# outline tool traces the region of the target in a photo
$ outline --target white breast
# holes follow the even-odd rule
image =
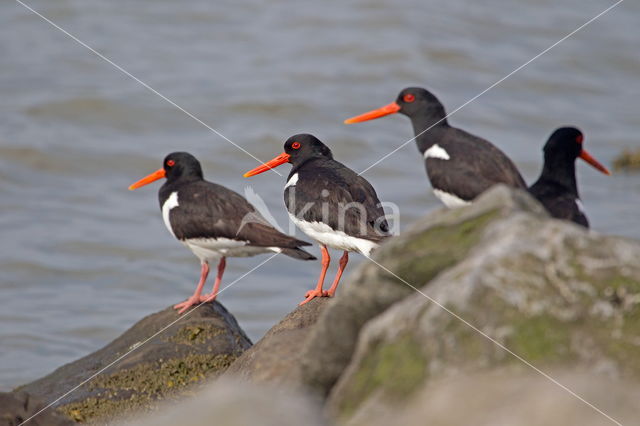
[[[343,232],[334,230],[329,226],[320,222],[310,222],[302,220],[289,212],[289,216],[293,223],[308,236],[318,242],[331,248],[347,251],[351,251],[360,253],[364,255],[369,256],[372,250],[378,246],[377,243],[364,239],[350,236]]]
[[[451,158],[450,157],[446,150],[441,147],[437,144],[434,144],[428,149],[424,152],[424,159],[431,158],[435,158],[444,160],[448,160]]]
[[[284,188],[285,189],[289,187],[294,186],[297,184],[299,178],[298,173],[294,173],[296,174],[292,175],[288,182],[286,184]]]
[[[171,210],[179,205],[178,200],[178,192],[172,192],[165,202],[162,207],[162,215],[165,225],[171,234],[175,237],[175,233],[172,229],[169,216]]]
[[[437,198],[438,198],[449,208],[455,208],[460,207],[471,204],[471,202],[462,199],[454,195],[438,189],[434,189],[433,191]]]

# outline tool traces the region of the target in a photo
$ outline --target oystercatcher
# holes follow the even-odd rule
[[[131,185],[128,189],[133,190],[165,177],[166,181],[159,189],[159,199],[163,220],[170,233],[191,250],[201,260],[201,276],[194,294],[187,300],[174,306],[181,314],[194,304],[215,300],[226,264],[226,257],[243,257],[272,252],[279,252],[294,258],[304,260],[315,260],[314,256],[298,247],[311,244],[281,233],[269,224],[250,203],[237,193],[220,185],[204,180],[201,165],[195,157],[185,152],[175,152],[168,155],[164,160],[162,168]],[[209,262],[219,260],[217,277],[211,294],[201,295],[209,271]]]
[[[423,88],[411,87],[401,91],[396,101],[378,109],[345,120],[345,125],[365,121],[396,113],[401,113],[409,117],[413,125],[417,145],[424,158],[427,173],[435,194],[446,206],[451,208],[469,204],[472,200],[495,184],[501,183],[526,190],[526,183],[513,163],[502,151],[486,140],[449,125],[443,104],[432,93]]]
[[[589,223],[579,196],[578,191],[575,170],[575,159],[581,158],[598,170],[605,174],[610,175],[609,170],[592,157],[583,147],[584,134],[576,127],[561,127],[552,133],[544,147],[544,165],[540,177],[529,189],[530,193],[542,203],[553,217],[572,221],[588,228]]]
[[[350,169],[335,160],[329,147],[310,134],[299,134],[289,138],[285,143],[283,153],[266,163],[246,173],[245,177],[253,176],[288,162],[293,166],[289,174],[284,190],[285,204],[292,222],[307,235],[319,243],[322,254],[322,269],[315,289],[307,292],[301,305],[316,297],[330,297],[334,295],[343,272],[348,262],[349,252],[357,252],[367,256],[390,234],[384,211],[374,189],[370,183]],[[327,247],[342,250],[343,254],[339,261],[339,267],[332,285],[328,291],[323,291],[323,283],[330,261],[330,257]]]

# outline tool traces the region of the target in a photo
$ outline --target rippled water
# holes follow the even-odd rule
[[[199,272],[198,261],[165,230],[157,203],[157,185],[129,193],[127,185],[159,167],[163,156],[174,150],[187,150],[202,160],[206,177],[241,192],[248,183],[263,197],[282,226],[287,226],[281,195],[284,179],[270,173],[247,181],[240,175],[257,164],[252,158],[100,59],[18,4],[7,0],[0,5],[0,163],[1,233],[0,388],[5,389],[38,377],[105,344],[143,316],[186,298],[193,290]],[[350,0],[306,3],[291,1],[154,1],[40,0],[27,3],[264,161],[281,152],[282,142],[294,132],[312,132],[331,146],[338,159],[360,171],[412,136],[408,119],[396,116],[349,127],[340,123],[345,118],[392,101],[400,89],[411,84],[430,87],[451,111],[612,4],[602,0],[524,1]],[[606,164],[622,149],[639,145],[640,3],[627,1],[454,115],[450,122],[492,140],[514,159],[530,183],[541,166],[541,146],[558,125],[576,124],[586,132],[586,147]],[[255,340],[291,309],[315,281],[319,266],[278,257],[223,293],[221,299]],[[595,230],[640,238],[637,216],[640,177],[621,174],[607,177],[580,163],[578,172],[583,199]],[[365,174],[382,198],[400,205],[403,225],[440,206],[431,192],[413,142]],[[230,259],[225,279],[228,284],[266,258]]]

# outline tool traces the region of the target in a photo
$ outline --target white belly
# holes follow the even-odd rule
[[[222,257],[247,257],[270,252],[279,252],[282,250],[277,247],[262,247],[248,246],[248,241],[241,241],[224,238],[199,238],[197,239],[189,239],[182,241],[202,262],[208,262],[216,260]]]
[[[471,204],[471,202],[463,200],[460,198],[454,195],[438,189],[434,189],[433,191],[436,197],[442,201],[448,208],[455,208],[465,206]]]
[[[378,246],[377,243],[364,239],[350,236],[343,232],[334,230],[329,226],[320,222],[309,222],[299,219],[294,215],[289,212],[289,217],[294,224],[308,236],[321,244],[331,248],[335,249],[360,253],[364,255],[369,256],[372,250]]]

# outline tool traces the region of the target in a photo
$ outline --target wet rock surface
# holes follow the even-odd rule
[[[252,344],[235,319],[221,304],[215,302],[202,305],[182,318],[171,308],[147,316],[105,347],[85,357],[59,368],[48,376],[23,386],[19,389],[47,400],[54,400],[84,381],[91,378],[88,382],[55,404],[58,410],[77,422],[96,422],[117,417],[136,410],[154,408],[165,398],[173,398],[185,393],[208,378],[214,377],[223,371]],[[128,355],[105,370],[100,371],[130,351]]]

